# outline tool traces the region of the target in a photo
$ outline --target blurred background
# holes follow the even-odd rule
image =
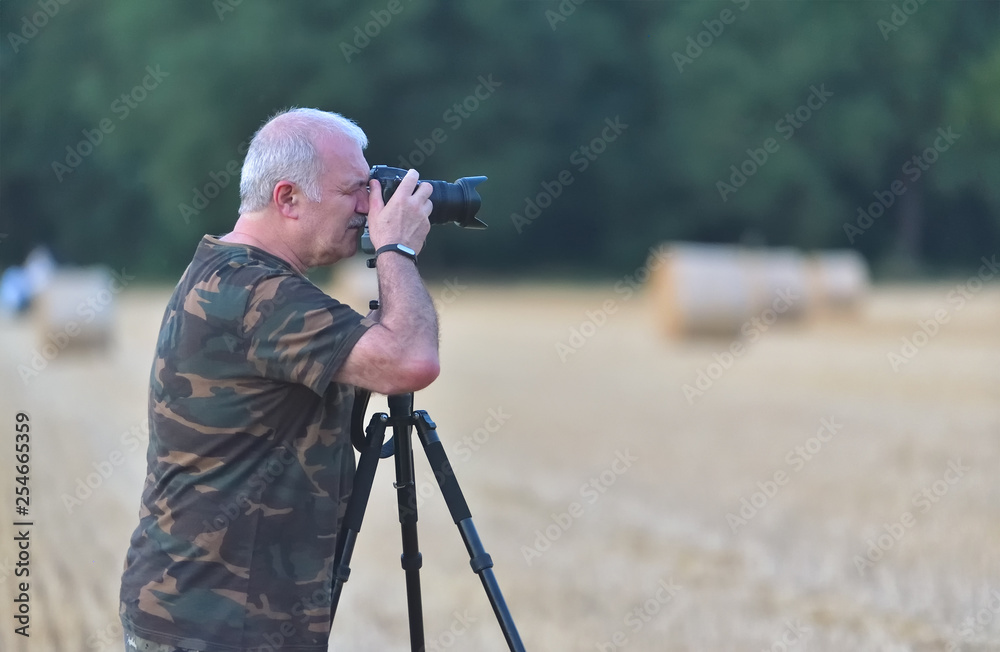
[[[416,168],[429,180],[481,175],[485,232],[434,226],[420,261],[442,319],[443,377],[416,399],[436,420],[529,650],[995,650],[1000,648],[1000,142],[1000,4],[994,1],[611,0],[313,3],[250,2],[137,3],[4,0],[0,5],[0,408],[9,425],[22,410],[32,422],[32,638],[16,636],[9,616],[0,630],[0,649],[118,650],[117,582],[144,477],[146,384],[162,308],[202,234],[228,232],[237,216],[239,171],[249,138],[267,117],[286,106],[319,107],[353,117],[369,135],[368,163]],[[390,469],[381,471],[331,649],[408,650]],[[503,640],[433,482],[423,477],[428,649],[504,650]],[[375,279],[349,262],[313,276],[332,295],[362,309]],[[0,547],[0,594],[14,599],[16,549],[7,535]],[[0,490],[4,533],[13,517],[15,481]],[[0,454],[6,479],[14,465],[13,436]]]

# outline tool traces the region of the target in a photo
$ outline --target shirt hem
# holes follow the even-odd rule
[[[156,643],[203,652],[244,652],[256,650],[273,648],[272,643],[262,640],[257,644],[236,646],[193,637],[182,637],[137,626],[123,615],[121,618],[124,631],[126,635],[132,633]],[[317,644],[292,644],[282,643],[279,649],[297,652],[327,652],[329,643]],[[275,636],[281,636],[280,632],[276,632]]]

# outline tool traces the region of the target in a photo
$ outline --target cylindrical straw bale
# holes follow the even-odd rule
[[[751,291],[753,314],[758,315],[768,309],[772,310],[782,319],[795,319],[804,316],[810,307],[811,301],[806,259],[799,251],[789,248],[776,248],[774,249],[755,249],[737,250],[745,268]]]
[[[808,266],[809,272],[809,281],[817,300],[819,310],[825,313],[850,313],[858,309],[868,289],[870,281],[868,267],[862,256],[854,250],[838,250],[816,253],[810,257]]]
[[[53,274],[44,291],[37,297],[36,330],[41,345],[48,348],[55,347],[60,351],[69,348],[105,347],[110,343],[113,330],[115,293],[111,275],[105,267],[91,267],[74,269],[61,269]]]
[[[754,308],[750,280],[735,248],[730,246],[686,243],[677,243],[669,246],[666,263],[654,270],[650,280],[651,292],[658,319],[668,333],[674,336],[704,335],[717,336],[733,336],[738,334],[741,326],[752,316]]]

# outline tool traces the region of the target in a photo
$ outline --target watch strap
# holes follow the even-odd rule
[[[395,243],[382,246],[376,250],[375,255],[376,258],[383,253],[388,252],[393,252],[398,253],[412,260],[416,263],[417,261],[417,255],[412,249],[399,243]]]

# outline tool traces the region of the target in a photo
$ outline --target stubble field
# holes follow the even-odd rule
[[[442,376],[415,401],[434,417],[527,650],[727,651],[748,650],[887,651],[998,650],[1000,642],[1000,288],[987,286],[958,307],[947,284],[875,288],[857,319],[774,325],[729,359],[730,341],[669,341],[654,326],[648,296],[616,293],[612,287],[435,285],[442,323]],[[169,288],[129,288],[117,299],[114,343],[108,354],[63,352],[36,375],[21,377],[39,341],[30,321],[0,323],[0,418],[5,419],[0,498],[0,594],[4,603],[0,650],[64,651],[121,649],[117,602],[120,568],[137,512],[145,461],[146,390],[152,347]],[[423,592],[428,650],[504,650],[504,641],[454,525],[418,450]],[[408,650],[406,616],[391,462],[382,462],[331,643],[334,650]],[[31,418],[30,578],[16,577],[14,416],[24,410]],[[30,582],[30,639],[15,635],[14,601],[25,578]],[[924,320],[943,308],[948,317],[931,336],[915,336]],[[924,343],[905,358],[903,337]]]

